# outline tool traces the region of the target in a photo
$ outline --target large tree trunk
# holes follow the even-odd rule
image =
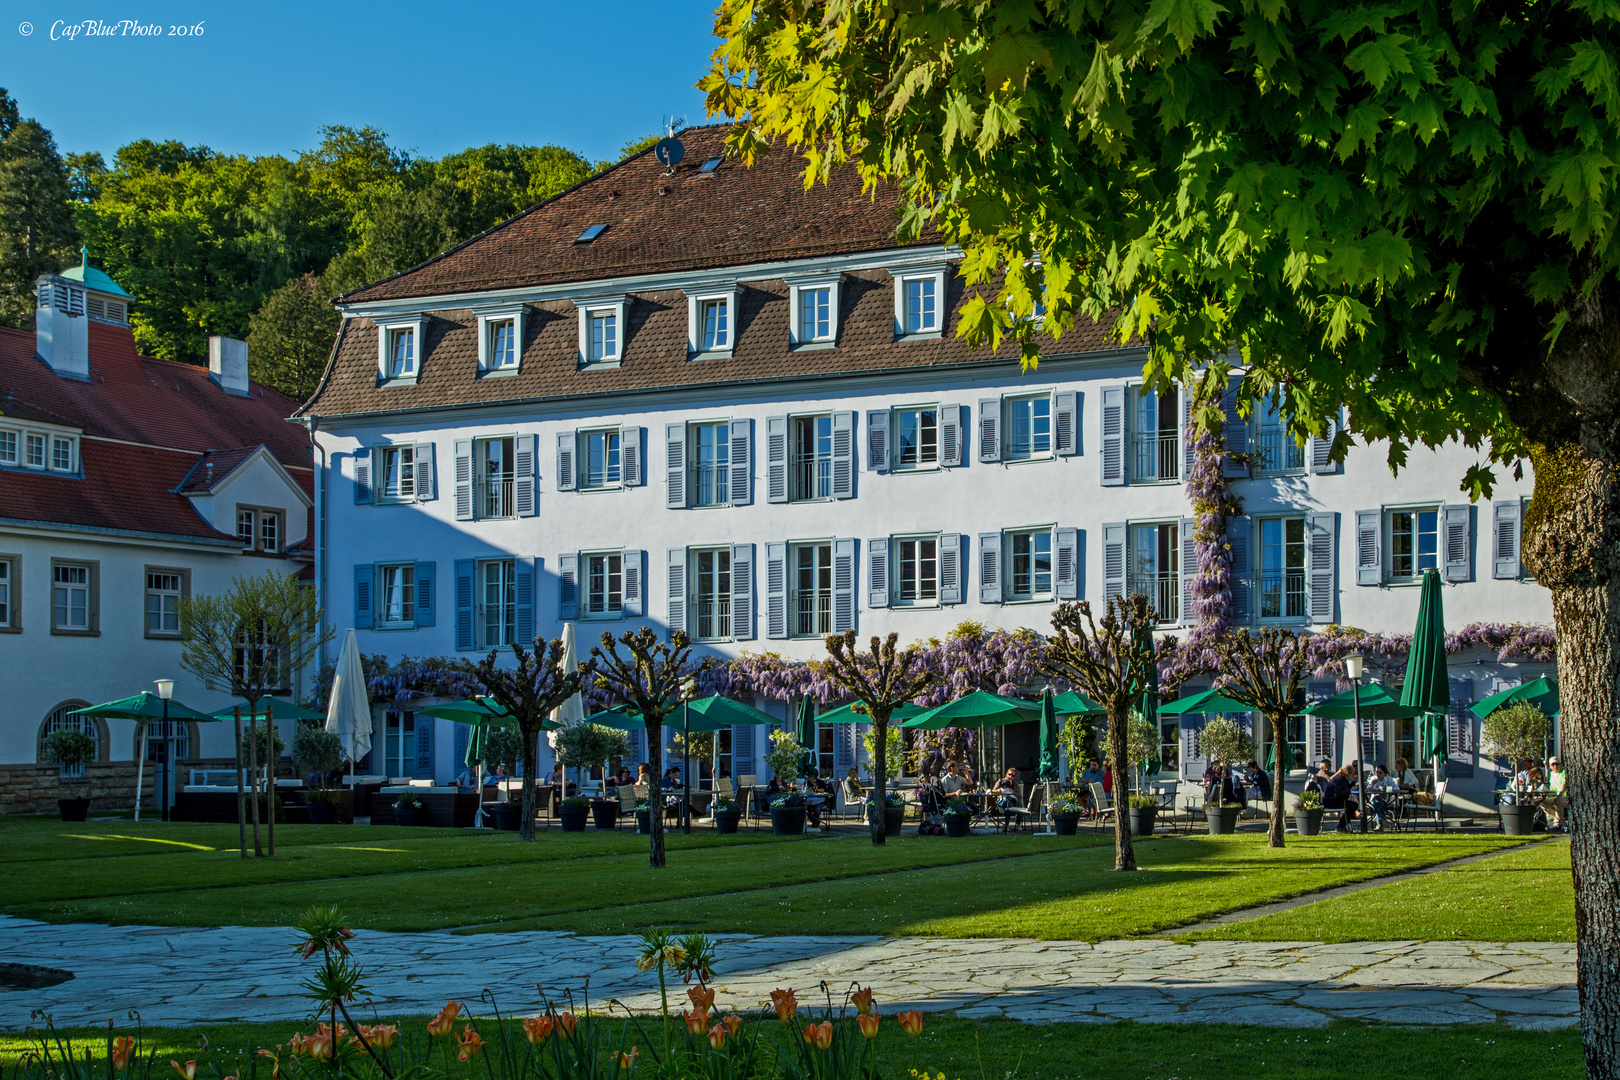
[[[1273,796],[1268,835],[1268,847],[1281,848],[1285,847],[1285,816],[1284,812],[1285,794],[1284,789],[1286,738],[1286,717],[1268,716],[1267,720],[1271,728],[1273,743]]]
[[[886,714],[880,717],[874,714],[873,721],[875,760],[873,764],[874,790],[868,802],[867,814],[872,845],[880,847],[886,845],[886,832],[885,828],[887,771],[886,753],[889,716]]]
[[[244,789],[245,765],[243,751],[243,734],[240,709],[233,709],[235,744],[235,756],[240,856],[248,859],[246,836],[246,797]],[[144,763],[145,755],[145,743],[144,738],[140,751]],[[140,798],[140,792],[138,787],[137,792],[137,806]]]
[[[1134,872],[1137,868],[1129,825],[1128,808],[1129,783],[1128,774],[1127,726],[1129,713],[1118,716],[1109,714],[1109,752],[1115,812],[1116,862],[1115,870]]]
[[[273,716],[273,707],[267,705],[266,710],[267,754],[269,759],[266,763],[268,778],[268,801],[267,844],[269,857],[275,857],[275,828],[277,788],[276,781],[276,769],[279,758],[275,750],[275,732]]]
[[[255,857],[262,857],[264,853],[261,834],[261,805],[257,755],[257,715],[255,706],[249,715],[248,738],[248,754],[249,786],[251,794],[251,805],[250,809],[252,824],[253,844]]]
[[[525,727],[520,729],[523,737],[522,758],[520,841],[531,842],[535,840],[535,782],[538,756],[537,745],[540,732],[538,728],[532,731]],[[564,795],[567,788],[564,783]]]
[[[664,868],[666,864],[665,842],[663,826],[665,804],[662,788],[662,720],[648,716],[646,726],[650,780],[648,801],[649,811],[648,815],[650,839],[649,866],[655,869]]]

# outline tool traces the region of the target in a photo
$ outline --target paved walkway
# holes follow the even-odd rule
[[[1127,941],[1082,942],[981,939],[778,937],[723,937],[715,982],[721,1007],[760,1008],[774,987],[794,986],[804,1001],[823,979],[839,997],[852,980],[873,987],[885,1013],[908,1007],[1029,1021],[1223,1022],[1312,1028],[1339,1016],[1407,1025],[1501,1021],[1517,1027],[1561,1028],[1578,1022],[1572,943],[1291,943]],[[0,961],[67,969],[76,977],[48,989],[0,992],[0,1029],[21,1029],[35,1008],[51,1013],[58,1025],[121,1023],[134,1008],[148,1024],[177,1025],[230,1020],[301,1020],[308,1010],[297,985],[311,965],[293,956],[294,932],[284,928],[160,928],[54,925],[0,917]],[[537,981],[554,997],[589,986],[593,1001],[612,996],[637,1009],[657,1008],[656,979],[634,969],[635,939],[536,932],[458,936],[443,932],[402,934],[362,931],[351,945],[369,975],[379,1013],[427,1013],[454,996],[476,1004],[481,989],[498,985],[503,1012],[535,1009]]]

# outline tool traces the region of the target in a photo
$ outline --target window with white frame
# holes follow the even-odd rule
[[[11,558],[0,557],[0,630],[17,630],[15,583],[16,573],[16,561]]]
[[[833,334],[832,290],[829,286],[803,288],[799,290],[799,341],[806,342],[831,341]]]
[[[43,433],[28,432],[25,439],[26,452],[24,464],[28,467],[41,469],[46,468],[47,438]]]
[[[726,421],[691,424],[689,428],[688,457],[690,505],[698,507],[722,506],[729,503],[729,490],[730,424]]]
[[[938,411],[935,406],[898,408],[893,411],[891,422],[894,447],[892,467],[897,470],[929,468],[939,465],[939,442]]]
[[[1439,508],[1434,507],[1389,510],[1386,516],[1386,526],[1389,539],[1390,581],[1416,581],[1425,570],[1438,569]]]
[[[477,565],[479,606],[479,647],[485,649],[501,648],[511,645],[515,638],[516,600],[515,565],[512,559],[498,559],[481,562]]]
[[[1052,530],[1044,529],[1011,531],[1006,534],[1007,596],[1013,600],[1036,600],[1049,598],[1054,594]]]
[[[789,501],[805,501],[831,498],[833,493],[833,446],[832,417],[828,415],[791,417],[791,476]]]
[[[15,466],[19,464],[19,433],[15,430],[0,428],[0,466]]]
[[[414,327],[391,328],[388,332],[387,377],[393,379],[404,379],[413,378],[417,372],[416,331]]]
[[[1179,399],[1175,389],[1162,392],[1147,391],[1136,394],[1134,418],[1131,437],[1133,445],[1131,480],[1137,482],[1174,481],[1180,477],[1182,452],[1180,442]]]
[[[146,632],[148,636],[178,636],[180,632],[178,608],[184,592],[184,572],[177,570],[147,569],[146,574]]]
[[[262,627],[251,633],[244,627],[237,634],[233,652],[233,671],[238,681],[250,684],[263,681],[285,688],[288,681],[288,673],[281,663],[281,650],[271,638],[267,630]]]
[[[610,552],[583,555],[586,572],[585,618],[610,619],[621,617],[624,591],[623,556],[621,552]]]
[[[378,594],[378,625],[382,628],[412,628],[415,623],[416,592],[415,563],[398,564],[380,564],[377,568]]]
[[[475,444],[475,467],[477,471],[476,485],[479,495],[475,502],[479,519],[501,519],[514,517],[513,488],[515,472],[514,437],[505,436],[477,440]]]
[[[1307,741],[1306,743],[1307,720],[1305,716],[1296,714],[1288,717],[1285,732],[1285,755],[1284,768],[1290,772],[1303,771],[1309,767]]]
[[[579,471],[578,486],[585,490],[618,487],[622,481],[620,430],[614,429],[579,432],[579,458],[581,467]]]
[[[1159,723],[1160,736],[1158,753],[1161,774],[1180,774],[1180,755],[1181,743],[1179,718],[1172,718],[1167,720],[1161,719]]]
[[[1145,596],[1156,611],[1160,625],[1179,622],[1181,593],[1180,576],[1180,522],[1160,523],[1131,523],[1129,536],[1130,591]]]
[[[1030,460],[1050,457],[1052,453],[1052,400],[1049,393],[1024,397],[1010,397],[1005,400],[1006,415],[1005,426],[1007,434],[1005,456],[1008,461]]]
[[[147,761],[161,762],[166,749],[172,760],[179,761],[192,758],[190,722],[176,720],[166,721],[159,720],[148,723],[146,733]]]
[[[730,640],[732,636],[731,599],[732,595],[731,560],[732,552],[730,546],[711,549],[696,549],[691,553],[694,608],[690,620],[697,641],[719,641]]]
[[[515,369],[518,365],[518,352],[516,319],[489,320],[486,327],[487,343],[487,358],[486,369],[491,370]]]
[[[383,774],[391,777],[414,776],[417,756],[414,712],[403,712],[387,711],[384,717],[381,736]]]
[[[1258,580],[1259,617],[1263,620],[1283,620],[1302,619],[1306,617],[1305,521],[1302,517],[1261,518],[1258,522],[1259,559]]]
[[[40,729],[37,759],[43,763],[49,761],[44,741],[57,730],[76,731],[89,737],[97,745],[90,761],[100,760],[101,754],[100,731],[93,717],[69,715],[76,710],[89,707],[89,703],[81,700],[74,700],[61,704],[47,716]],[[85,774],[85,763],[81,763],[71,766],[59,765],[59,774],[62,779],[82,779]]]
[[[579,347],[581,362],[587,365],[600,364],[618,364],[622,354],[626,301],[621,298],[608,301],[579,303],[580,335]]]
[[[1305,470],[1305,450],[1288,430],[1286,420],[1276,404],[1267,399],[1257,402],[1254,412],[1254,441],[1250,448],[1251,461],[1255,474],[1265,476],[1300,474]]]
[[[832,543],[800,543],[790,547],[791,637],[818,637],[831,633],[832,626],[833,574]]]
[[[893,588],[891,602],[896,606],[932,606],[938,603],[938,572],[939,538],[937,534],[927,536],[899,537],[892,540],[893,562]]]
[[[94,614],[92,569],[88,564],[54,563],[53,568],[53,630],[57,632],[84,633],[91,631]]]
[[[940,326],[940,311],[939,280],[933,276],[904,279],[902,283],[904,300],[902,327],[905,334],[910,335],[937,332]]]
[[[51,454],[50,467],[53,471],[64,472],[75,472],[75,442],[72,438],[53,434],[51,438]]]
[[[689,298],[689,348],[693,354],[728,353],[734,346],[736,307],[736,291],[719,294],[695,294]]]
[[[272,554],[281,553],[284,537],[283,524],[284,516],[282,511],[273,509],[237,506],[237,534],[244,550]]]
[[[378,451],[378,486],[377,499],[382,502],[413,502],[415,498],[415,445],[382,446]]]

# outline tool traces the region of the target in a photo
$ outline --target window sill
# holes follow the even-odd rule
[[[719,502],[707,504],[687,506],[687,509],[700,510],[709,509],[707,510],[726,509],[730,508],[732,504],[728,502]],[[731,640],[729,639],[716,639],[719,640]]]
[[[896,342],[927,341],[941,340],[943,336],[942,330],[928,330],[901,334],[896,336]]]
[[[372,629],[381,632],[406,631],[411,631],[417,629],[415,622],[396,622],[394,623],[383,623],[374,625]]]
[[[1163,479],[1134,479],[1128,480],[1125,486],[1136,487],[1164,487],[1182,484],[1180,477]]]
[[[1048,453],[1042,455],[1018,458],[1004,457],[1002,463],[1008,465],[1021,465],[1056,460],[1054,455]]]
[[[391,506],[414,505],[418,500],[413,496],[408,497],[382,497],[374,498],[373,505],[380,506]]]
[[[913,465],[905,465],[891,464],[888,471],[892,474],[936,473],[942,470],[942,466],[937,461]]]
[[[891,600],[889,607],[893,610],[911,610],[934,611],[938,610],[943,606],[936,600],[907,602]]]
[[[623,483],[615,483],[617,484],[593,486],[588,487],[581,485],[576,488],[581,493],[605,493],[616,492],[625,490]]]
[[[578,364],[578,370],[585,371],[603,369],[616,369],[622,366],[622,360],[618,358],[609,360],[587,361],[583,361]]]
[[[501,378],[514,377],[520,374],[520,368],[516,366],[491,369],[481,369],[478,374],[478,378]]]
[[[731,359],[733,355],[733,349],[720,349],[689,352],[688,360],[694,362],[715,359]]]
[[[625,617],[619,612],[608,613],[583,614],[579,617],[580,621],[599,622],[614,622],[623,621]]]
[[[1035,596],[1027,597],[1005,597],[1002,602],[1007,605],[1017,605],[1048,604],[1056,602],[1055,596],[1047,593]]]
[[[0,626],[0,634],[20,634],[23,628],[19,626]]]
[[[156,640],[179,641],[183,639],[178,632],[155,632],[148,630],[144,635],[147,640]]]
[[[1300,478],[1309,475],[1307,470],[1301,468],[1275,471],[1262,471],[1256,470],[1251,473],[1250,479],[1267,479]],[[1244,477],[1232,477],[1231,479],[1244,479]]]
[[[829,350],[836,347],[836,340],[816,340],[790,344],[790,352],[803,352]]]
[[[51,633],[54,636],[87,637],[99,637],[101,632],[97,629],[65,629],[52,626]]]
[[[380,377],[378,380],[378,388],[384,388],[399,386],[414,386],[418,384],[418,376],[410,376],[408,377]]]

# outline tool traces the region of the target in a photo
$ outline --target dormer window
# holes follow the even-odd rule
[[[414,383],[418,378],[423,357],[422,350],[425,338],[426,316],[379,323],[379,378],[385,383]]]
[[[589,346],[588,361],[594,363],[617,359],[619,354],[618,347],[618,332],[616,312],[609,310],[600,310],[589,313]]]
[[[897,338],[928,338],[941,336],[944,319],[945,279],[944,267],[915,272],[894,272],[895,284],[895,332]]]
[[[86,305],[87,314],[90,319],[120,325],[127,325],[127,307],[124,302],[102,297],[92,293],[87,296]]]
[[[840,278],[824,278],[789,280],[790,300],[790,344],[795,347],[830,347],[836,342],[839,326]]]
[[[76,433],[59,431],[24,430],[19,428],[0,427],[0,467],[21,468],[67,474],[77,473],[79,469],[79,441]]]
[[[724,292],[703,292],[689,291],[689,355],[699,357],[706,356],[729,355],[734,347],[738,292],[733,288]]]
[[[524,323],[524,307],[478,312],[479,338],[479,368],[484,373],[516,372],[521,365],[521,347]]]
[[[416,370],[415,333],[412,328],[392,330],[389,337],[389,349],[388,374],[390,378],[403,378],[414,377]]]
[[[576,302],[580,313],[579,350],[581,366],[616,366],[621,362],[625,325],[626,297]]]

